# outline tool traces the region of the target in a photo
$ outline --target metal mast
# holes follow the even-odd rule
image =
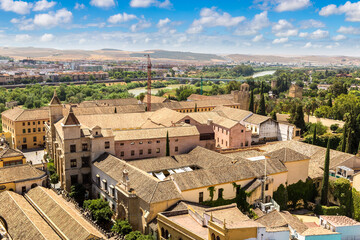
[[[147,111],[151,111],[151,62],[150,55],[148,54],[144,55],[147,56],[147,72],[148,70],[147,75],[148,78],[147,83]]]

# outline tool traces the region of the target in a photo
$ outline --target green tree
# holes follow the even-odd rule
[[[55,185],[56,184],[59,182],[59,176],[56,172],[54,173],[50,176],[50,183]]]
[[[345,152],[346,148],[346,144],[347,138],[346,140],[347,134],[347,129],[346,124],[343,129],[342,139],[341,146],[341,151],[344,152]]]
[[[132,228],[130,224],[127,220],[123,220],[117,219],[111,230],[113,232],[125,236],[131,232],[132,232]]]
[[[85,199],[86,190],[84,186],[81,184],[76,184],[71,186],[71,190],[69,194],[70,197],[72,198],[82,206]]]
[[[249,107],[249,111],[254,112],[254,93],[252,89],[250,95]]]
[[[169,134],[167,130],[166,141],[166,156],[170,156],[170,145]]]
[[[324,205],[328,205],[328,198],[329,180],[329,173],[330,155],[330,140],[329,138],[327,145],[325,160],[324,166],[324,170],[322,182],[321,195],[321,204]]]
[[[312,144],[315,145],[316,145],[316,139],[317,141],[316,132],[316,124],[314,128],[313,137]]]
[[[139,94],[137,98],[142,102],[143,102],[146,95],[145,96],[145,92],[144,94],[143,92]]]
[[[276,111],[272,111],[271,114],[271,118],[276,121],[277,121]]]
[[[153,240],[153,238],[149,235],[144,235],[139,231],[135,231],[131,232],[127,235],[125,236],[125,240]]]
[[[350,217],[352,217],[351,215],[352,211],[351,207],[352,203],[352,190],[351,192],[352,187],[350,182],[348,179],[340,178],[333,182],[332,181],[333,194],[339,201],[340,202],[340,206],[345,208],[346,210],[346,215]]]
[[[331,109],[332,106],[332,98],[330,95],[327,103],[327,104]]]
[[[266,116],[266,110],[265,99],[263,91],[263,81],[261,84],[260,100],[259,106],[256,113],[261,115]]]
[[[197,112],[197,104],[195,102],[194,112]]]
[[[281,210],[287,210],[288,197],[288,193],[286,188],[282,183],[274,193],[273,192],[273,197],[275,201],[279,204]]]
[[[303,107],[301,104],[298,104],[295,109],[296,109],[294,118],[293,123],[294,125],[295,123],[296,127],[300,128],[302,132],[305,130],[306,126],[304,118]]]
[[[85,200],[83,206],[83,207],[91,212],[93,219],[100,223],[105,223],[110,221],[113,214],[112,210],[110,208],[109,203],[100,198],[99,199]]]

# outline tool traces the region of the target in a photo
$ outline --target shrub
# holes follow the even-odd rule
[[[149,235],[144,235],[139,231],[134,231],[125,236],[125,240],[153,240],[153,238]]]
[[[76,185],[72,185],[71,188],[70,197],[75,198],[73,199],[81,205],[79,206],[82,206],[85,199],[85,195],[86,191],[85,187],[81,184],[74,184]]]
[[[112,210],[111,210],[109,205],[108,202],[104,201],[104,200],[99,198],[99,199],[88,200],[84,201],[84,205],[83,203],[84,208],[88,210],[92,213],[93,219],[97,221],[97,222],[104,223],[110,221],[113,214]]]
[[[132,228],[130,224],[127,220],[122,220],[118,219],[113,226],[111,230],[111,231],[124,236],[132,232]]]
[[[59,175],[57,173],[53,173],[50,177],[50,183],[53,184],[57,184],[59,181]]]
[[[331,207],[323,206],[318,204],[315,208],[315,213],[318,215],[344,215],[346,214],[346,210],[345,207],[341,206],[329,206]]]
[[[339,124],[332,124],[330,127],[330,131],[331,129],[334,133],[339,127]]]
[[[287,209],[288,195],[288,194],[287,190],[283,184],[282,183],[274,193],[273,192],[273,197],[275,201],[279,204],[281,210],[285,210]]]

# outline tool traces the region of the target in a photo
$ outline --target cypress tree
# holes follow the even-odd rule
[[[195,112],[197,112],[197,103],[195,103],[194,113]]]
[[[271,114],[271,118],[276,121],[277,121],[276,111],[272,111]]]
[[[260,100],[259,106],[257,110],[257,114],[259,114],[265,116],[266,116],[266,112],[265,101],[263,90],[263,81],[261,84]]]
[[[170,151],[169,136],[168,132],[167,130],[166,141],[166,156],[170,156]]]
[[[249,111],[254,112],[254,94],[252,89],[251,91],[250,98],[249,107]]]
[[[317,140],[316,135],[316,124],[314,127],[313,137],[312,144],[315,145],[316,145],[316,138]]]
[[[341,150],[343,152],[345,152],[346,146],[346,142],[347,130],[347,126],[344,126],[343,131],[342,141]]]
[[[332,107],[332,97],[330,96],[328,100],[327,106],[328,105],[330,107]]]
[[[302,105],[300,103],[296,108],[296,110],[294,118],[294,122],[293,122],[296,126],[296,127],[300,128],[302,132],[305,130],[306,126],[304,118],[304,114]]]
[[[346,145],[345,152],[348,153],[352,153],[352,131],[350,127],[347,132]]]
[[[327,205],[328,203],[328,197],[329,179],[329,173],[330,155],[330,137],[328,140],[326,153],[324,167],[324,173],[322,182],[321,197],[321,204],[323,205]]]

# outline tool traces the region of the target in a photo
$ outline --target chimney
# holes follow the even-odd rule
[[[130,183],[128,174],[128,170],[124,169],[123,172],[123,185],[125,186],[125,190],[128,191],[130,190]]]
[[[208,119],[207,121],[207,125],[212,125],[213,124],[213,120],[212,119]]]

